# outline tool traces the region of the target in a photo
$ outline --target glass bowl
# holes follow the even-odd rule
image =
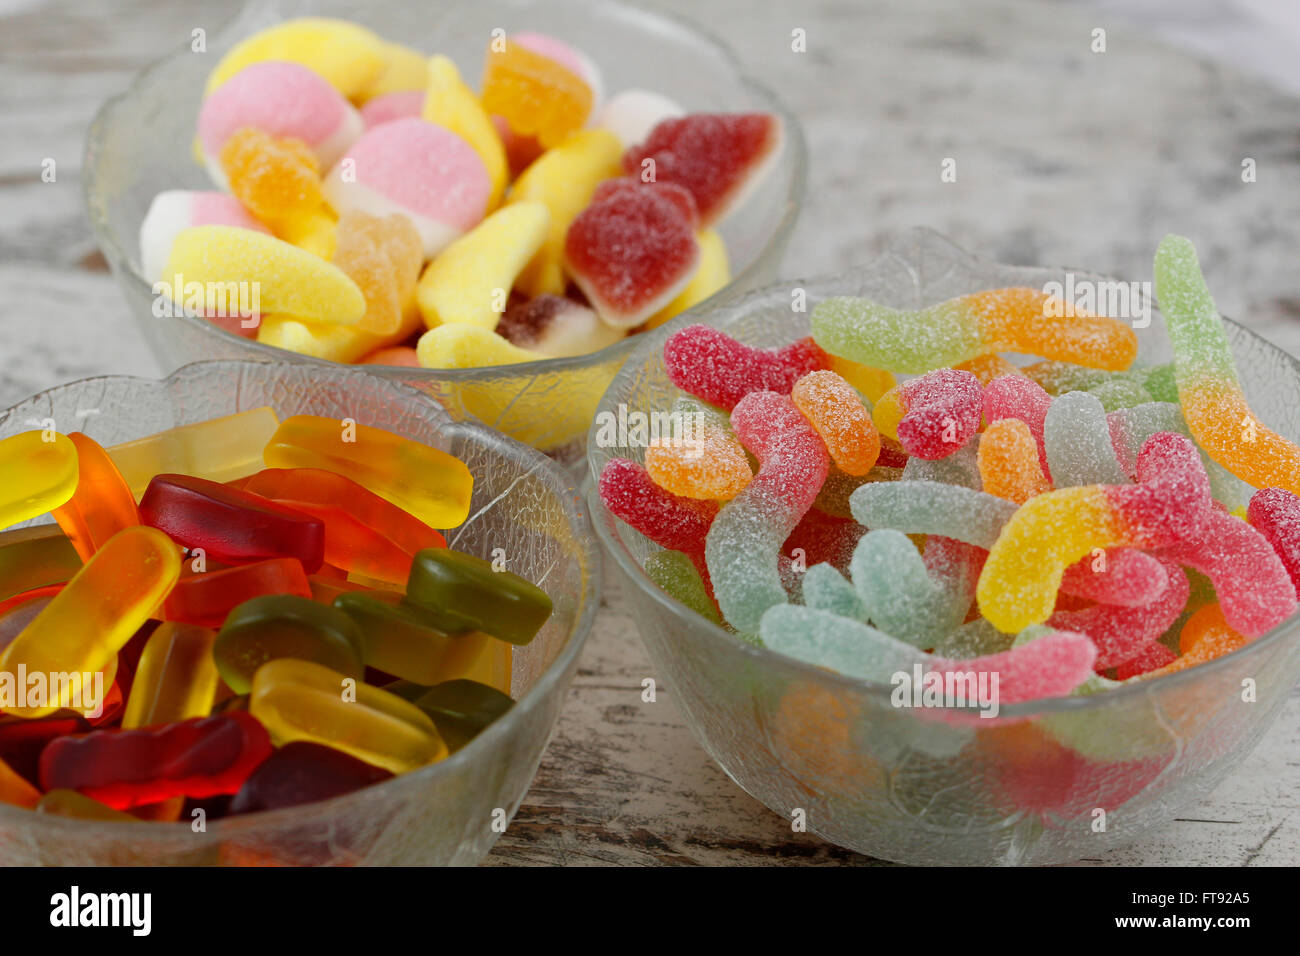
[[[510,569],[544,586],[554,602],[555,612],[531,644],[514,650],[512,680],[513,707],[464,748],[443,761],[344,796],[314,804],[209,821],[204,832],[194,832],[190,820],[177,823],[111,823],[50,816],[0,803],[0,864],[136,865],[273,863],[278,864],[475,864],[486,855],[499,835],[495,827],[512,817],[534,776],[597,610],[601,571],[587,517],[568,475],[538,452],[476,424],[455,422],[440,408],[408,388],[347,368],[222,361],[191,364],[162,380],[115,376],[86,379],[45,391],[0,414],[0,438],[37,427],[82,431],[107,446],[178,426],[269,404],[281,418],[298,413],[355,419],[443,449],[465,461],[476,478],[469,520],[446,534],[450,546],[484,557],[503,547]]]
[[[492,29],[552,32],[589,53],[601,67],[608,92],[636,86],[657,90],[694,111],[765,111],[781,115],[786,141],[775,167],[748,201],[721,225],[735,276],[718,298],[771,281],[801,204],[806,176],[806,149],[799,121],[766,88],[745,74],[731,50],[717,37],[686,21],[605,0],[452,0],[432,6],[400,0],[356,4],[333,0],[253,2],[228,26],[207,38],[207,53],[197,54],[186,48],[151,65],[126,92],[105,103],[88,132],[85,161],[85,202],[99,243],[142,332],[165,369],[204,359],[251,359],[321,365],[334,364],[265,345],[229,333],[198,317],[153,317],[151,283],[141,274],[138,229],[154,195],[163,188],[214,189],[190,150],[205,80],[212,67],[235,42],[270,24],[295,16],[335,16],[359,22],[389,40],[451,56],[466,76],[476,80]],[[600,396],[635,344],[636,336],[588,355],[516,365],[440,370],[366,365],[368,372],[421,389],[459,418],[473,417],[582,471],[583,439]]]
[[[1200,667],[1092,697],[1068,697],[1002,707],[1000,717],[955,723],[936,710],[894,708],[889,686],[849,678],[743,642],[670,598],[645,575],[643,564],[658,547],[611,515],[594,491],[589,495],[594,527],[614,566],[627,581],[637,626],[659,674],[701,744],[735,782],[766,806],[836,844],[886,860],[916,864],[1046,864],[1100,857],[1107,849],[1139,839],[1206,795],[1240,762],[1272,722],[1300,672],[1300,641],[1296,616],[1241,649]],[[754,346],[775,347],[809,334],[808,312],[791,312],[792,289],[806,289],[809,309],[827,295],[866,295],[896,307],[921,307],[959,294],[999,286],[1064,281],[1065,270],[1010,267],[977,260],[929,230],[917,230],[860,270],[772,286],[693,317]],[[1261,420],[1293,440],[1300,438],[1300,362],[1231,321],[1227,328],[1250,403]],[[661,348],[671,329],[645,335],[601,402],[600,413],[667,409],[678,391],[666,377]],[[1164,361],[1168,355],[1162,320],[1153,308],[1151,327],[1138,331],[1142,362]],[[611,457],[645,458],[642,449],[598,447],[594,428],[587,455],[593,479]]]

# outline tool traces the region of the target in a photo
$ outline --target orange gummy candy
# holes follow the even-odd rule
[[[1024,372],[1019,368],[994,351],[968,360],[953,367],[960,370],[972,372],[982,385],[987,385],[995,379],[1004,375],[1024,376]]]
[[[503,117],[513,132],[521,136],[535,136],[543,148],[551,149],[584,125],[592,109],[594,95],[589,85],[575,73],[553,60],[532,51],[517,43],[507,43],[501,51],[489,46],[483,81],[482,104],[486,112]]]
[[[1044,476],[1039,459],[1037,443],[1028,425],[1019,419],[1008,418],[998,420],[990,424],[980,437],[977,460],[984,492],[1021,504],[1033,497],[1050,489],[1051,485]]]
[[[323,196],[318,166],[312,150],[302,141],[292,138],[278,139],[255,127],[243,127],[229,137],[221,150],[220,160],[232,193],[280,238],[318,253],[325,250],[331,240],[333,221]]]
[[[832,459],[842,472],[852,476],[866,475],[875,464],[880,452],[880,437],[870,413],[863,404],[857,392],[844,378],[832,371],[821,370],[806,374],[796,382],[791,393],[793,402],[823,440]]]
[[[383,218],[356,211],[348,211],[339,219],[334,263],[356,283],[365,298],[366,310],[358,325],[363,330],[386,335],[398,330],[407,311],[414,307],[414,296],[423,257],[422,242],[416,229],[406,216],[393,214]]]
[[[1163,667],[1140,675],[1143,680],[1181,671],[1212,660],[1245,646],[1249,639],[1228,625],[1224,617],[1220,603],[1208,604],[1196,612],[1183,625],[1179,639],[1181,656]]]

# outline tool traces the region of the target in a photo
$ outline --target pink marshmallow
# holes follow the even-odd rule
[[[249,213],[239,201],[228,194],[211,191],[168,190],[155,195],[140,228],[140,258],[143,276],[151,282],[160,279],[176,237],[182,230],[196,226],[215,225],[235,226],[269,234],[269,230]]]
[[[426,94],[423,90],[391,92],[370,100],[361,107],[360,114],[366,129],[371,129],[381,124],[404,118],[420,118]]]
[[[277,138],[290,137],[303,141],[315,154],[322,170],[330,168],[361,134],[363,125],[360,115],[322,76],[294,62],[264,61],[246,67],[215,90],[203,101],[198,122],[198,134],[209,172],[219,185],[225,186],[225,177],[220,165],[219,153],[229,137],[240,128],[255,127]]]
[[[433,256],[484,218],[491,189],[490,177],[482,160],[467,142],[445,128],[417,118],[401,118],[367,130],[329,174],[323,184],[324,195],[337,212],[356,210],[379,216],[400,213],[411,219],[423,241],[425,258]]]

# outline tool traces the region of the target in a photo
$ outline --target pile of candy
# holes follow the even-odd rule
[[[529,582],[476,557],[448,549],[441,531],[466,521],[474,479],[465,465],[451,455],[378,428],[306,415],[279,421],[269,407],[177,428],[106,450],[82,433],[26,432],[0,442],[0,527],[51,513],[56,522],[0,536],[0,801],[59,815],[96,819],[175,821],[201,807],[208,818],[299,805],[347,793],[443,759],[510,708],[511,645],[528,644],[552,614],[549,596]]]
[[[335,361],[436,368],[471,368],[587,354],[665,321],[713,294],[731,280],[727,250],[716,228],[772,168],[782,146],[782,124],[770,114],[689,114],[661,95],[633,88],[602,102],[600,71],[586,55],[553,37],[527,32],[490,40],[479,94],[466,84],[447,55],[426,56],[342,20],[291,20],[244,40],[222,59],[210,77],[198,121],[197,152],[221,192],[167,191],[157,194],[141,226],[141,268],[156,292],[230,331],[281,348]]]
[[[1088,314],[1034,289],[1008,288],[965,295],[919,311],[896,310],[860,298],[830,298],[812,310],[812,336],[777,350],[753,349],[710,327],[688,326],[667,339],[662,357],[671,381],[686,393],[672,411],[703,422],[696,442],[664,437],[650,444],[643,463],[611,458],[600,475],[599,490],[610,511],[662,547],[644,566],[649,577],[684,604],[751,641],[848,675],[888,684],[896,672],[998,673],[1003,703],[1098,691],[1182,670],[1233,651],[1287,619],[1296,609],[1300,565],[1300,448],[1260,424],[1245,402],[1224,330],[1189,240],[1170,235],[1155,255],[1155,283],[1175,355],[1171,366],[1135,367],[1137,335],[1122,321]],[[998,352],[1040,355],[1045,361],[1017,368]]]

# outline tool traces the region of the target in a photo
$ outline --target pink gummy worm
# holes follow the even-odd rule
[[[601,473],[598,484],[599,494],[612,513],[660,546],[685,553],[698,567],[707,584],[708,579],[703,556],[705,537],[718,509],[715,502],[681,498],[664,490],[653,481],[641,464],[627,459],[613,458],[607,462]]]
[[[902,384],[902,397],[906,412],[896,428],[899,440],[909,455],[931,460],[947,457],[963,447],[978,432],[982,410],[982,388],[976,376],[969,372],[950,368],[940,368]]]
[[[1017,375],[1005,375],[996,378],[984,388],[982,398],[984,420],[989,423],[1007,418],[1019,419],[1028,426],[1038,446],[1039,460],[1045,476],[1050,481],[1044,437],[1045,418],[1052,401],[1051,396],[1036,382],[1026,377]]]
[[[808,337],[780,348],[768,350],[753,348],[710,326],[692,325],[677,331],[664,343],[663,358],[670,379],[681,389],[709,403],[731,410],[750,392],[766,390],[788,395],[798,379],[807,373],[829,367],[830,357]]]
[[[965,661],[954,661],[942,658],[936,659],[931,670],[943,674],[998,674],[998,701],[1003,704],[1067,695],[1082,683],[1092,672],[1097,653],[1091,639],[1081,634],[1058,630],[1006,651]]]
[[[1294,585],[1300,590],[1300,497],[1286,490],[1278,488],[1265,488],[1256,492],[1250,500],[1247,511],[1248,520],[1269,542],[1286,568]]]
[[[1061,590],[1067,594],[1085,598],[1105,604],[1133,607],[1147,604],[1159,598],[1167,586],[1167,572],[1158,559],[1142,551],[1129,548],[1114,548],[1105,550],[1103,566],[1094,569],[1095,560],[1090,554],[1067,568],[1063,576]]]
[[[1103,669],[1120,665],[1144,653],[1177,619],[1185,607],[1190,591],[1188,580],[1181,568],[1172,563],[1165,563],[1162,569],[1167,582],[1159,599],[1142,606],[1132,607],[1098,604],[1084,609],[1057,612],[1046,622],[1052,627],[1084,634],[1091,639],[1097,649],[1096,668]]]
[[[829,467],[829,457],[823,441],[787,395],[767,390],[750,392],[734,408],[731,419],[734,431],[744,447],[758,458],[761,468],[754,481],[774,491],[800,519],[812,505],[824,483]]]

